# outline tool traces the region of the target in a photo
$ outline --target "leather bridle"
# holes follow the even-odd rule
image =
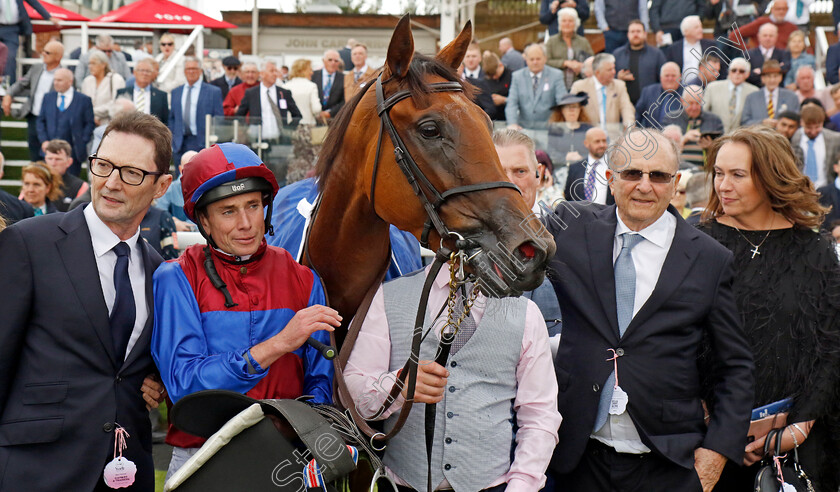
[[[433,226],[442,239],[452,239],[459,237],[451,232],[438,214],[439,209],[447,199],[461,194],[498,188],[512,188],[521,194],[521,190],[511,182],[505,181],[486,182],[454,187],[441,193],[422,171],[408,151],[390,117],[389,112],[398,102],[411,97],[411,91],[407,90],[398,91],[386,99],[384,95],[382,73],[377,78],[375,84],[377,103],[377,113],[380,118],[380,127],[376,150],[370,196],[372,207],[375,199],[375,187],[378,170],[383,133],[386,129],[394,146],[395,161],[405,176],[426,211],[427,217],[419,243],[425,248],[429,248],[428,237]],[[463,85],[459,82],[452,81],[427,84],[432,92],[463,92]]]

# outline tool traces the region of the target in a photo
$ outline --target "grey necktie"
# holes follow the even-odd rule
[[[191,96],[192,86],[187,84],[187,92],[183,117],[185,134],[192,134],[191,129],[191,110],[192,94]]]
[[[278,131],[283,128],[284,120],[278,106],[279,102],[276,103],[270,96],[270,92],[271,88],[266,88],[266,96],[269,100],[272,111],[277,122]]]
[[[472,314],[471,314],[462,321],[451,347],[450,354],[454,355],[467,343],[476,330],[476,324]],[[457,318],[461,316],[464,310],[464,299],[459,290],[455,307],[453,315]],[[471,292],[472,284],[468,284],[466,290],[467,292]]]
[[[644,239],[640,234],[622,233],[622,247],[614,266],[617,317],[620,336],[623,336],[633,317],[635,294],[636,272],[631,253],[633,248]],[[593,432],[598,431],[606,422],[615,384],[615,372],[613,371],[605,383],[600,396],[598,411]]]

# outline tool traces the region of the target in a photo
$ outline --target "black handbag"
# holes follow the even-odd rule
[[[798,461],[798,453],[796,448],[787,454],[780,456],[778,451],[780,448],[784,429],[772,429],[766,436],[764,448],[765,457],[762,461],[762,465],[755,478],[754,487],[754,492],[816,492],[810,480]],[[776,442],[775,450],[771,456],[769,449],[772,441],[775,436]]]

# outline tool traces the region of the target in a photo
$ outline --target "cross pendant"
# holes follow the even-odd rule
[[[753,246],[755,247],[751,250],[752,254],[751,259],[755,258],[756,255],[760,255],[761,254],[758,249],[758,246]]]

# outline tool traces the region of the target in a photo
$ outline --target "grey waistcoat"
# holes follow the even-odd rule
[[[447,368],[450,372],[443,401],[437,404],[432,467],[433,489],[445,478],[457,492],[475,492],[484,488],[509,471],[513,444],[513,404],[517,389],[516,370],[521,351],[527,301],[522,298],[486,299],[485,312],[474,334],[457,354],[450,356]],[[417,307],[425,278],[425,270],[416,274],[402,277],[385,284],[383,289],[386,315],[391,338],[390,372],[401,368],[410,355],[411,340]],[[427,473],[425,439],[425,404],[415,404],[401,432],[389,442],[383,461],[392,471],[418,491],[426,491]],[[421,345],[420,360],[434,360],[438,342],[438,337],[430,333]],[[397,418],[396,413],[385,421],[386,432],[393,427]],[[427,308],[424,330],[432,321]],[[429,306],[436,314],[441,306]]]

